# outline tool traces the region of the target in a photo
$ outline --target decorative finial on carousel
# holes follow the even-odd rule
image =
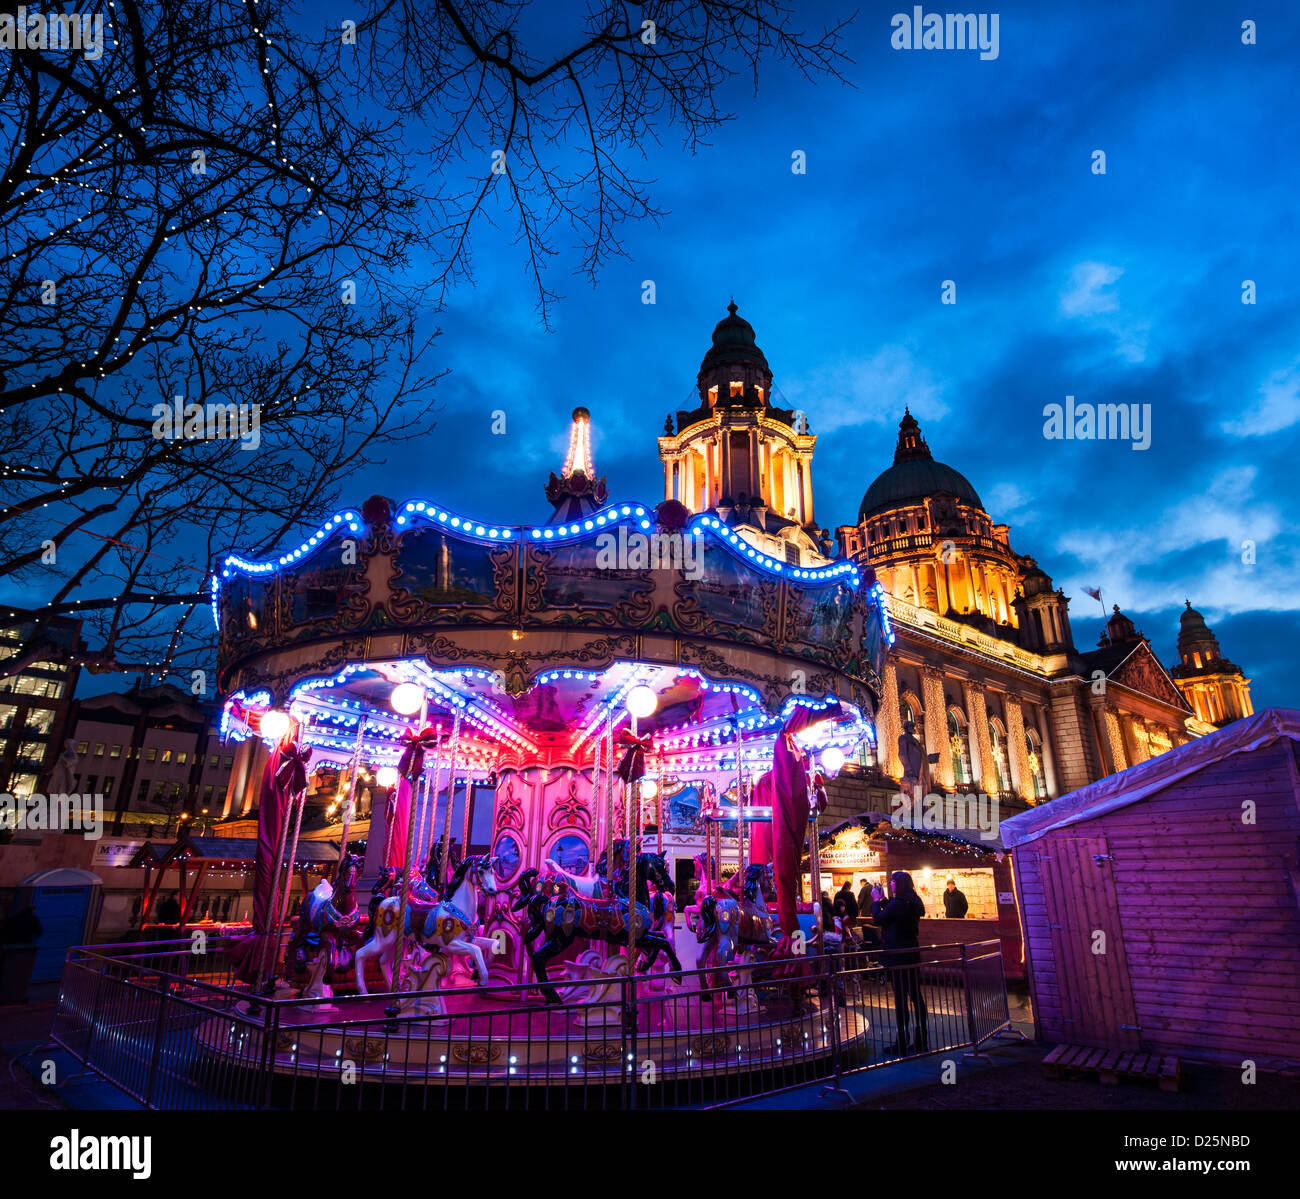
[[[573,409],[568,449],[560,476],[552,472],[545,488],[546,497],[556,508],[548,523],[559,524],[584,517],[604,504],[608,495],[606,480],[595,475],[591,441],[590,412],[582,406]]]

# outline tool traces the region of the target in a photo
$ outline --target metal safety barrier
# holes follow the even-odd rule
[[[935,1051],[978,1048],[1010,1025],[1000,945],[994,941],[922,947],[920,964],[894,964],[888,951],[854,950],[710,969],[554,980],[562,1002],[543,1004],[536,984],[457,987],[366,996],[340,995],[326,1001],[261,996],[235,981],[219,940],[211,939],[199,955],[189,941],[77,948],[69,951],[51,1037],[61,1048],[144,1107],[188,1110],[299,1107],[342,1110],[681,1108],[725,1105],[817,1084],[831,1091],[848,1075]]]

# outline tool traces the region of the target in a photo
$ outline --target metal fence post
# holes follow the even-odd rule
[[[832,1066],[833,1078],[829,1084],[823,1086],[820,1092],[822,1098],[832,1094],[842,1095],[851,1102],[853,1097],[841,1084],[841,1046],[839,1032],[839,1019],[840,1007],[837,986],[843,977],[839,972],[833,955],[823,952],[821,956],[825,963],[827,983],[827,1001],[826,1006],[829,1011],[830,1037],[830,1054]]]
[[[166,1006],[170,993],[169,979],[166,972],[160,972],[159,984],[158,1013],[154,1026],[154,1033],[149,1072],[144,1098],[144,1105],[146,1109],[153,1107],[153,1094],[160,1061],[163,1028],[166,1012]]]
[[[271,1108],[272,1091],[275,1074],[274,1063],[278,1040],[280,1011],[278,1004],[271,1002],[263,1019],[263,1059],[262,1063],[264,1082],[261,1106],[265,1110]]]

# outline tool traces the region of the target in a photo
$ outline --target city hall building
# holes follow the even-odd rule
[[[878,760],[863,763],[882,783],[903,776],[896,745],[906,723],[911,721],[930,758],[931,789],[985,792],[1013,808],[1033,805],[1143,761],[1251,712],[1248,678],[1223,656],[1212,632],[1189,602],[1181,620],[1178,663],[1167,670],[1146,638],[1116,605],[1095,648],[1076,645],[1067,597],[1031,555],[1013,548],[1010,527],[996,521],[965,474],[935,458],[916,419],[904,410],[892,459],[867,487],[854,523],[837,527],[834,545],[814,518],[812,478],[815,438],[801,414],[772,405],[772,372],[750,326],[733,305],[715,330],[697,377],[699,407],[670,416],[658,444],[665,475],[665,496],[694,512],[711,512],[757,549],[792,565],[817,566],[840,554],[872,569],[888,594],[897,640],[881,681],[883,697],[876,724]]]

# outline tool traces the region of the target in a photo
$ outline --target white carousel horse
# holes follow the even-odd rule
[[[604,875],[597,873],[582,875],[574,874],[562,868],[553,859],[547,858],[544,862],[546,873],[556,876],[572,893],[587,898],[607,898],[604,889]]]
[[[495,875],[495,859],[484,855],[468,858],[459,865],[446,890],[447,898],[431,906],[407,906],[405,935],[413,937],[420,948],[436,955],[451,954],[464,956],[473,960],[479,984],[486,984],[489,978],[485,952],[492,953],[495,944],[491,938],[477,936],[479,891],[494,896],[498,890]],[[405,937],[398,934],[397,925],[401,908],[401,896],[393,896],[379,903],[373,935],[357,953],[356,977],[359,994],[368,994],[364,976],[366,961],[377,955],[391,992],[393,988],[398,947]]]

